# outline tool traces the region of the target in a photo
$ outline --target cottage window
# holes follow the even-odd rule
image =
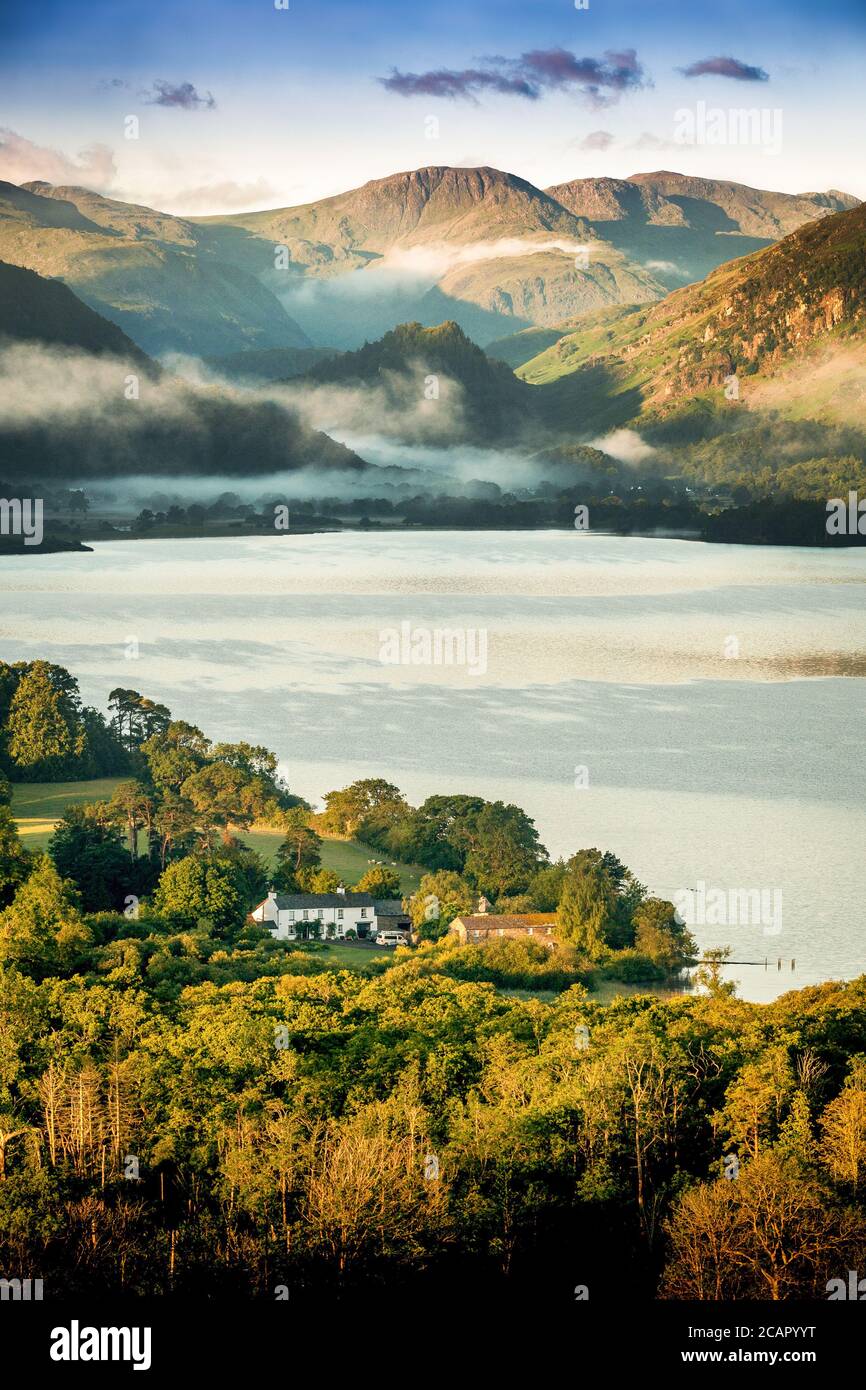
[[[338,920],[343,920],[344,914],[344,909],[337,909],[337,916]]]
[[[361,908],[360,913],[361,917],[363,918],[367,916],[367,909],[365,908]]]
[[[304,908],[303,913],[303,919],[308,921],[309,917],[309,910]]]

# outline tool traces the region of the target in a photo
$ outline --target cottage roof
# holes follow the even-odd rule
[[[409,914],[404,910],[401,900],[389,899],[391,900],[376,900],[374,905],[377,916],[398,917],[408,917]]]
[[[294,910],[308,908],[338,908],[345,907],[358,908],[365,907],[370,908],[374,906],[373,896],[367,893],[338,893],[276,893],[273,898],[279,910]]]
[[[554,927],[558,921],[555,913],[499,914],[482,913],[460,916],[454,919],[452,925],[461,924],[469,931],[480,930],[497,930],[501,928],[517,928]]]

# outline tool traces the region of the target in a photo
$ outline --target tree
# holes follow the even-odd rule
[[[209,756],[210,742],[198,728],[184,721],[171,721],[164,731],[142,743],[141,751],[146,759],[153,783],[163,793],[172,792],[177,794],[185,781],[204,766]]]
[[[32,856],[23,846],[19,837],[16,824],[9,806],[0,802],[0,908],[8,906],[12,901],[18,889],[28,876],[32,863]]]
[[[154,818],[154,830],[157,838],[161,871],[165,869],[168,858],[174,856],[176,852],[189,849],[195,836],[197,822],[194,808],[190,802],[172,791],[166,790],[157,806]]]
[[[706,948],[693,978],[695,984],[706,989],[711,997],[716,998],[732,997],[736,989],[735,981],[723,981],[722,970],[726,962],[732,955],[731,947]]]
[[[203,925],[216,935],[227,936],[242,926],[245,919],[245,906],[230,866],[218,860],[209,860],[191,856],[170,864],[161,876],[153,897],[153,907],[158,914],[190,926]]]
[[[570,942],[593,959],[603,954],[615,919],[616,893],[599,850],[579,851],[568,863],[563,890],[558,911],[558,927],[560,940]]]
[[[102,802],[89,805],[70,806],[56,826],[49,844],[49,853],[60,876],[76,885],[85,911],[93,912],[122,907],[126,896],[138,888],[138,882],[131,888],[129,854],[125,851],[118,829],[106,819],[106,807]]]
[[[67,671],[44,661],[35,661],[22,675],[11,702],[6,728],[8,756],[17,768],[26,769],[33,779],[54,780],[68,772],[85,750],[86,743],[77,684]]]
[[[679,1299],[800,1299],[826,1296],[827,1279],[856,1266],[866,1244],[866,1225],[861,1214],[829,1206],[819,1185],[796,1167],[786,1166],[777,1154],[769,1152],[742,1167],[736,1182],[720,1178],[714,1183],[693,1188],[680,1199],[666,1228],[671,1249],[663,1280],[663,1296]]]
[[[542,912],[553,912],[558,908],[566,877],[566,864],[561,860],[554,864],[543,867],[534,874],[529,885],[528,892],[533,901],[534,910]]]
[[[820,1149],[821,1157],[836,1181],[847,1185],[856,1192],[866,1179],[866,1057],[861,1054],[851,1058],[849,1075],[840,1094],[826,1106],[819,1120],[822,1135]]]
[[[276,780],[278,761],[276,755],[263,746],[250,744],[243,741],[237,744],[227,743],[219,743],[212,750],[213,761],[224,762],[245,772],[250,779],[260,776],[268,778],[272,781]]]
[[[547,857],[531,819],[517,806],[496,802],[484,804],[466,835],[471,847],[464,862],[463,873],[474,882],[480,891],[494,898],[523,892],[540,865]]]
[[[206,824],[217,828],[226,843],[231,837],[231,826],[248,829],[255,817],[255,813],[249,802],[248,791],[250,783],[249,775],[243,770],[225,763],[209,763],[184,781],[181,790],[182,796],[189,801],[198,815]]]
[[[305,808],[297,807],[284,813],[282,819],[286,834],[276,853],[277,867],[273,876],[274,886],[283,891],[295,891],[297,887],[297,876],[302,869],[318,869],[321,858],[321,838],[309,823],[309,813]]]
[[[355,885],[355,891],[368,893],[377,899],[395,899],[401,896],[401,884],[399,875],[395,870],[383,865],[376,865],[367,871]]]
[[[472,886],[458,874],[447,870],[422,875],[417,892],[409,899],[409,911],[414,930],[423,938],[434,938],[444,934],[455,917],[473,913],[477,899]]]
[[[328,833],[340,836],[353,836],[363,820],[376,812],[380,818],[386,812],[395,815],[404,814],[408,808],[404,798],[396,786],[380,778],[361,779],[341,790],[327,793],[324,798],[326,808],[320,818],[321,827]]]
[[[82,962],[92,938],[81,916],[78,897],[72,885],[62,880],[48,857],[39,856],[28,878],[19,889],[11,905],[0,914],[0,962],[10,965],[37,980],[72,970]]]
[[[209,862],[225,867],[231,874],[232,880],[246,911],[262,901],[268,889],[269,881],[269,874],[267,866],[259,854],[250,846],[236,840],[226,845],[222,845],[217,852],[207,856]]]
[[[637,907],[634,913],[635,945],[637,950],[664,967],[670,973],[676,973],[696,957],[697,945],[687,928],[678,918],[673,903],[655,898],[646,898]]]
[[[334,893],[342,886],[342,881],[337,873],[331,869],[310,867],[299,871],[297,878],[302,892],[319,894]]]
[[[407,817],[406,840],[406,855],[432,870],[443,869],[462,871],[470,844],[470,838],[475,821],[486,804],[482,798],[468,795],[431,796]]]
[[[128,751],[133,752],[144,742],[166,731],[170,725],[171,715],[167,707],[151,700],[135,690],[119,687],[111,691],[109,697],[109,709],[111,713],[111,726],[117,738]]]
[[[125,826],[130,860],[137,861],[139,850],[139,831],[145,830],[147,838],[147,854],[151,850],[155,809],[155,802],[147,787],[139,781],[131,780],[122,783],[115,789],[109,803],[109,815],[118,823]]]
[[[784,1110],[794,1090],[794,1079],[786,1049],[782,1045],[765,1049],[757,1059],[746,1063],[726,1091],[723,1109],[717,1118],[720,1127],[740,1152],[747,1152],[755,1157],[778,1135]]]

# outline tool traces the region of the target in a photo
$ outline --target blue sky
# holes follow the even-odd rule
[[[427,164],[490,164],[519,174],[542,186],[570,178],[669,168],[793,192],[835,187],[866,197],[866,108],[862,99],[866,28],[864,0],[738,0],[716,7],[688,0],[591,0],[584,11],[568,0],[335,3],[331,0],[289,0],[289,10],[277,10],[272,0],[150,0],[144,5],[91,0],[81,5],[45,0],[37,6],[5,0],[0,17],[0,176],[18,182],[31,178],[96,187],[120,197],[192,214],[301,203],[395,171]],[[774,114],[778,138],[682,143],[680,113],[699,109],[754,108]],[[138,119],[138,139],[125,138],[125,117]]]

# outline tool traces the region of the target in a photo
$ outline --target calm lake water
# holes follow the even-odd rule
[[[91,553],[0,559],[0,655],[7,660],[42,656],[72,669],[87,701],[103,708],[113,686],[137,687],[218,739],[248,739],[276,749],[291,787],[312,801],[359,776],[384,775],[415,801],[435,792],[474,792],[524,806],[554,857],[592,844],[615,851],[656,894],[697,888],[781,892],[782,916],[768,930],[757,920],[694,927],[700,947],[730,944],[738,961],[770,961],[772,968],[731,967],[744,997],[766,1000],[791,987],[866,972],[864,916],[866,624],[866,550],[825,553],[554,532],[477,534],[438,532],[101,543]],[[460,629],[486,644],[486,661],[467,666],[383,664],[382,637],[405,623],[416,645],[437,629]]]

